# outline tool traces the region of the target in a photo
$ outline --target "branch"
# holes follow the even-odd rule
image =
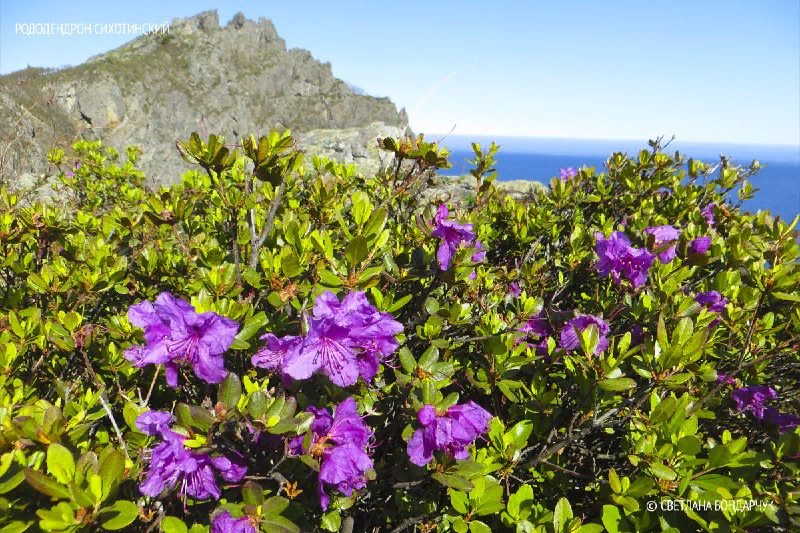
[[[250,260],[250,267],[254,269],[257,268],[259,252],[272,228],[276,211],[282,197],[285,186],[286,179],[289,174],[284,174],[281,181],[277,194],[269,210],[267,222],[261,235],[258,240],[253,242],[252,250]],[[292,157],[292,161],[287,168],[291,168],[297,155]]]

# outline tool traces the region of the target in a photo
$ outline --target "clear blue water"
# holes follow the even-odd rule
[[[495,157],[499,181],[526,179],[548,183],[552,177],[560,176],[560,168],[594,167],[598,173],[605,172],[605,160],[616,151],[626,152],[631,157],[636,157],[640,149],[649,149],[647,142],[517,138],[477,138],[465,136],[448,136],[440,143],[450,149],[453,168],[439,172],[445,175],[466,175],[472,167],[465,161],[474,159],[474,154],[470,147],[470,142],[481,142],[481,148],[487,148],[492,139],[502,146]],[[800,147],[794,146],[747,145],[720,145],[672,142],[665,150],[672,155],[677,150],[687,158],[691,157],[710,163],[718,163],[720,153],[730,157],[734,164],[749,166],[753,159],[759,159],[763,168],[751,180],[754,188],[759,189],[753,198],[744,202],[741,209],[754,213],[759,210],[768,211],[789,222],[800,213]],[[730,193],[732,203],[739,202],[735,190]],[[425,140],[430,141],[437,140],[442,136],[426,135]]]

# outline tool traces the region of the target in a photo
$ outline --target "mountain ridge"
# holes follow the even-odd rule
[[[345,81],[334,78],[330,62],[318,62],[309,51],[297,48],[289,50],[272,22],[262,16],[257,23],[238,13],[224,26],[220,26],[218,13],[212,9],[184,19],[172,19],[168,33],[143,35],[115,49],[93,56],[80,65],[61,69],[30,68],[0,76],[0,179],[25,178],[27,182],[50,170],[45,157],[51,147],[61,147],[69,155],[71,144],[77,139],[99,140],[121,152],[131,143],[143,148],[138,167],[159,186],[178,182],[186,166],[175,148],[175,140],[187,139],[193,131],[221,134],[230,142],[250,133],[258,135],[273,129],[290,129],[297,139],[299,147],[314,155],[327,155],[359,165],[375,131],[391,137],[412,134],[405,109],[398,110],[389,98],[379,98],[355,93]],[[302,140],[314,131],[349,130],[363,128],[362,134],[355,136],[367,146],[340,146],[327,150]]]

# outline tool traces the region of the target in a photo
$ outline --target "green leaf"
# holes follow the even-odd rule
[[[242,486],[242,495],[244,503],[248,505],[252,505],[256,506],[264,504],[263,488],[258,483],[249,480]]]
[[[233,372],[229,372],[220,385],[218,393],[218,402],[221,402],[226,408],[229,411],[233,410],[237,405],[239,399],[242,393],[242,388],[241,383],[237,375]]]
[[[677,476],[676,472],[671,468],[659,462],[654,462],[649,465],[650,470],[652,474],[661,479],[670,480],[675,480]]]
[[[111,506],[105,508],[100,511],[99,516],[100,521],[103,528],[109,530],[116,530],[121,529],[129,525],[137,518],[139,510],[136,504],[130,501],[124,500],[119,500],[114,502]]]
[[[36,522],[33,520],[26,522],[19,520],[15,520],[10,522],[1,528],[0,529],[0,533],[22,533],[28,529]]]
[[[432,365],[438,361],[439,357],[439,350],[434,345],[430,345],[425,351],[420,358],[418,365],[425,370],[430,372],[432,369]]]
[[[172,516],[167,516],[162,520],[161,524],[164,533],[188,533],[188,529],[184,522],[180,519],[176,517]]]
[[[268,400],[267,394],[264,391],[260,390],[253,393],[249,402],[248,408],[250,416],[255,419],[261,419],[265,414],[267,410]]]
[[[429,405],[433,405],[436,403],[437,391],[435,383],[430,379],[424,379],[421,386],[422,392],[422,403]]]
[[[355,267],[369,255],[368,244],[366,240],[363,236],[356,236],[348,243],[345,249],[345,257],[351,266]]]
[[[48,473],[54,476],[58,482],[66,485],[72,480],[75,472],[75,463],[72,454],[63,445],[56,443],[51,443],[47,449],[47,465]]]
[[[675,398],[670,396],[663,400],[654,408],[650,414],[650,421],[652,425],[656,425],[670,418],[674,414],[677,407],[677,402]]]
[[[463,515],[468,513],[468,506],[469,500],[468,495],[463,492],[451,489],[448,490],[450,497],[451,505],[457,512]]]
[[[776,291],[774,291],[769,294],[779,299],[789,301],[800,302],[800,295]]]
[[[630,378],[611,378],[609,379],[604,379],[599,381],[598,384],[601,388],[607,391],[619,391],[628,390],[636,388],[636,381]]]
[[[297,276],[303,272],[304,268],[300,263],[300,261],[294,251],[291,251],[281,258],[281,269],[283,273],[287,278],[291,278]]]
[[[702,443],[699,438],[693,435],[688,435],[683,437],[678,441],[677,446],[678,450],[682,453],[686,455],[693,456],[697,455],[702,449]]]
[[[562,497],[557,503],[553,515],[553,523],[556,533],[562,532],[567,524],[573,519],[573,513],[569,501],[565,498]]]
[[[680,320],[673,333],[673,345],[683,346],[689,339],[693,331],[693,325],[691,319],[687,317]]]
[[[478,520],[474,520],[469,523],[469,529],[470,533],[493,533],[490,527],[484,523]]]
[[[627,519],[623,516],[618,507],[611,505],[604,505],[602,513],[602,521],[608,533],[633,532]]]
[[[372,235],[377,235],[382,231],[387,219],[387,212],[386,208],[380,208],[372,213],[364,229],[364,236],[368,237]]]
[[[322,518],[321,523],[322,528],[328,531],[334,532],[338,532],[341,527],[341,516],[338,510],[334,510],[323,514]]]
[[[71,493],[67,487],[58,483],[47,476],[30,468],[26,468],[24,474],[26,481],[36,490],[50,496],[65,499],[71,499]]]
[[[609,480],[610,486],[612,490],[616,495],[622,492],[622,487],[618,476],[615,469],[611,468],[609,471]]]
[[[662,352],[666,352],[669,348],[669,344],[665,325],[663,317],[663,312],[659,316],[657,328],[657,334],[658,342],[661,348]]]
[[[262,519],[261,524],[262,530],[266,533],[300,533],[300,528],[289,520],[282,516],[280,515]]]
[[[125,456],[119,451],[115,449],[102,458],[100,462],[99,473],[102,483],[102,499],[105,500],[109,495],[113,489],[117,487],[123,478],[125,463]]]
[[[439,473],[435,473],[430,476],[443,485],[447,487],[469,493],[474,488],[474,484],[464,477],[457,475],[450,475]]]
[[[285,498],[278,496],[274,496],[265,501],[262,506],[262,517],[271,517],[280,515],[286,508],[289,504],[289,501]]]
[[[412,298],[411,294],[405,296],[399,300],[393,303],[393,304],[386,312],[393,313],[401,308],[407,304]]]
[[[318,269],[317,273],[319,276],[321,281],[325,284],[333,287],[337,287],[342,285],[342,280],[330,271],[325,269]]]
[[[17,337],[21,338],[25,338],[25,333],[24,329],[18,320],[17,316],[12,309],[9,313],[8,317],[10,325],[12,331]]]

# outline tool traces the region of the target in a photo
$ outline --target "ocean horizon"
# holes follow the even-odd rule
[[[443,175],[451,176],[468,174],[472,166],[465,161],[475,157],[470,144],[477,141],[486,150],[494,140],[501,148],[495,156],[498,181],[525,180],[538,181],[546,184],[554,177],[560,176],[560,168],[594,167],[597,173],[605,172],[605,162],[615,152],[622,152],[633,158],[643,149],[649,149],[648,141],[544,138],[425,134],[425,141],[438,141],[452,152],[449,158],[454,167],[438,172]],[[800,145],[775,145],[680,142],[676,140],[667,146],[666,152],[672,154],[677,151],[688,159],[693,158],[708,163],[719,163],[721,154],[729,158],[732,164],[747,166],[757,159],[763,168],[750,180],[757,191],[752,199],[743,202],[741,210],[753,213],[767,210],[790,223],[800,212]],[[734,204],[738,202],[738,188],[729,193],[728,198]]]

